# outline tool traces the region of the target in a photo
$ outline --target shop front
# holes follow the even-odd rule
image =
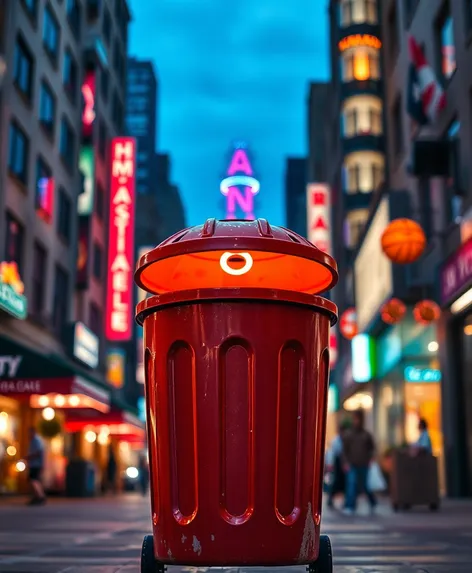
[[[4,455],[0,457],[0,488],[3,493],[27,492],[27,464],[24,460],[28,449],[28,431],[30,427],[35,427],[43,439],[46,450],[46,460],[43,478],[46,489],[50,492],[63,492],[65,488],[67,462],[78,454],[81,437],[67,432],[65,428],[67,413],[73,411],[82,416],[92,411],[104,414],[110,410],[110,394],[107,388],[86,371],[64,357],[39,353],[35,350],[5,336],[0,336],[0,440],[2,444],[0,452],[4,450]]]
[[[470,238],[443,264],[440,275],[441,299],[443,310],[441,322],[441,336],[444,342],[441,346],[441,363],[443,368],[445,381],[443,385],[443,411],[446,446],[447,475],[448,491],[449,495],[457,497],[472,497],[472,238]]]
[[[382,459],[388,458],[392,449],[415,443],[419,436],[418,423],[421,418],[426,420],[433,447],[433,453],[438,459],[441,490],[445,490],[444,465],[444,450],[442,428],[441,384],[442,378],[438,355],[437,329],[435,325],[426,325],[417,324],[412,317],[407,317],[400,323],[390,328],[378,338],[376,344],[377,366],[377,379],[375,384],[374,401],[375,435],[379,454]]]

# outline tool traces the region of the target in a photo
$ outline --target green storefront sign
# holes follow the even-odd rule
[[[27,318],[27,298],[23,295],[19,294],[13,289],[11,285],[1,282],[0,283],[0,308],[16,318],[23,320]]]

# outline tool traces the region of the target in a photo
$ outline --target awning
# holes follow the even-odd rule
[[[61,408],[93,409],[102,412],[108,412],[110,408],[110,391],[105,382],[100,381],[91,373],[64,357],[44,352],[21,344],[5,336],[0,336],[0,394],[19,399],[29,400],[32,407],[42,408],[50,405]]]
[[[66,417],[65,428],[67,432],[75,432],[83,430],[91,430],[98,434],[105,425],[110,435],[131,443],[136,442],[144,442],[146,437],[145,424],[134,415],[125,411],[113,410],[104,414],[92,413],[88,416],[81,416],[77,415],[72,411],[68,412]]]

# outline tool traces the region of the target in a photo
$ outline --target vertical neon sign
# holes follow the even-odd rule
[[[226,219],[236,219],[238,211],[242,212],[244,220],[252,220],[255,218],[254,211],[254,196],[259,192],[260,184],[258,180],[253,177],[253,170],[248,156],[246,147],[243,145],[239,145],[235,148],[227,173],[227,177],[221,181],[220,188],[221,193],[226,197]]]
[[[96,116],[95,109],[96,78],[95,71],[91,70],[86,73],[81,89],[83,101],[82,120],[82,137],[85,139],[91,138],[93,131],[93,124]]]
[[[132,316],[133,294],[133,287],[132,274],[134,266],[134,238],[135,192],[136,144],[135,139],[127,137],[117,137],[112,140],[111,153],[111,179],[109,237],[108,249],[109,253],[107,291],[106,326],[106,339],[116,341],[125,341],[131,339],[133,324]]]

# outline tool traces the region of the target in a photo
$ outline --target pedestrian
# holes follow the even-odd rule
[[[145,454],[141,452],[139,459],[139,465],[138,469],[139,473],[139,483],[142,495],[146,496],[149,482],[149,472],[147,460]]]
[[[117,473],[117,464],[112,444],[110,444],[108,452],[107,475],[107,490],[111,490],[115,495],[117,491],[116,475]]]
[[[345,474],[343,466],[343,436],[350,425],[348,420],[343,420],[339,426],[337,434],[332,441],[329,449],[326,454],[326,471],[330,476],[330,480],[328,488],[328,507],[333,508],[334,506],[334,498],[339,494],[345,492]]]
[[[353,415],[353,426],[345,434],[343,440],[343,447],[344,469],[346,473],[346,494],[345,507],[343,511],[344,515],[351,515],[355,513],[358,494],[362,491],[366,493],[370,506],[372,512],[374,512],[377,502],[374,494],[368,488],[368,477],[369,467],[373,459],[375,448],[373,437],[364,427],[364,414],[363,410],[356,410]]]
[[[29,428],[29,436],[30,440],[27,458],[29,473],[29,478],[33,492],[33,496],[28,503],[30,505],[40,505],[46,503],[46,497],[41,480],[44,467],[44,460],[45,456],[44,445],[41,439],[38,435],[34,427]]]
[[[418,429],[420,433],[419,437],[415,444],[411,448],[413,455],[417,455],[422,452],[432,454],[432,444],[430,436],[428,430],[428,426],[427,422],[424,418],[420,418],[418,425]]]

